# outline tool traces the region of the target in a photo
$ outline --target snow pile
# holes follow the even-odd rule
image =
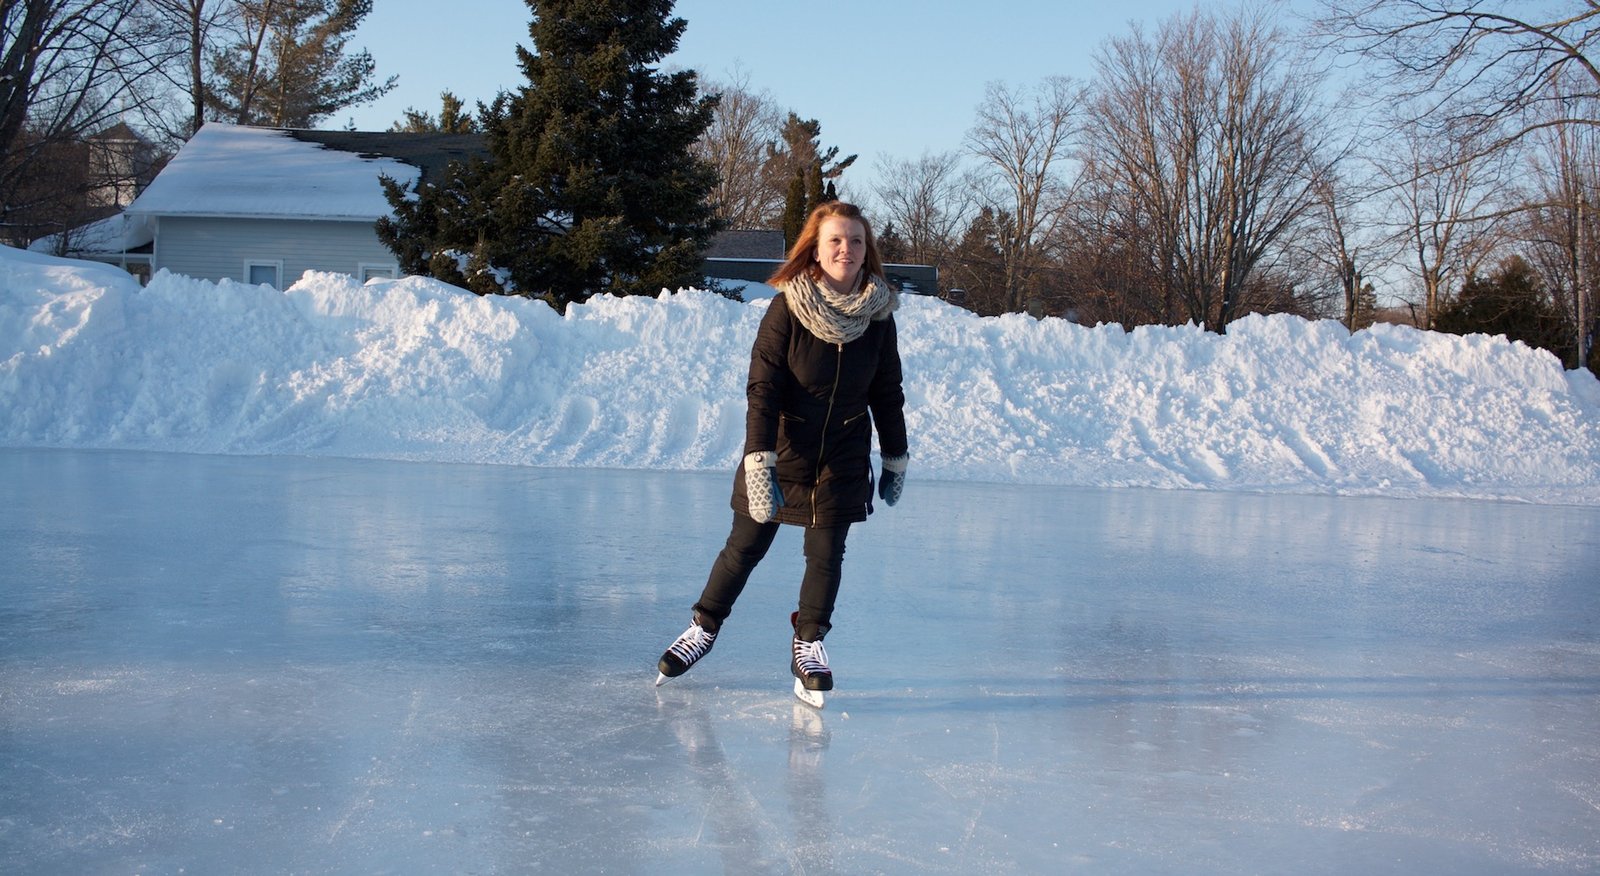
[[[421,277],[358,283],[347,275],[309,273],[287,291],[159,274],[144,289],[115,269],[0,248],[0,445],[143,449],[250,454],[306,454],[583,467],[731,470],[743,445],[744,369],[765,299],[743,305],[697,289],[648,299],[601,297],[559,316],[541,302],[477,296]],[[1221,337],[1191,327],[1093,328],[1017,315],[982,319],[932,299],[907,297],[898,316],[913,444],[913,477],[1072,485],[1450,496],[1600,504],[1600,386],[1588,372],[1565,372],[1552,356],[1499,338],[1447,336],[1385,325],[1351,335],[1336,323],[1277,316],[1242,319]]]

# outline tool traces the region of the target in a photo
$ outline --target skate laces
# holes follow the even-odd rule
[[[716,633],[707,630],[698,624],[693,624],[668,648],[669,652],[678,656],[686,666],[696,662],[710,650],[716,637]]]
[[[806,642],[797,638],[793,640],[794,661],[802,674],[831,674],[828,664],[828,659],[826,651],[821,640]]]

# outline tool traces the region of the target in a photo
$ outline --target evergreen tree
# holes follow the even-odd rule
[[[892,264],[907,263],[908,244],[892,222],[887,222],[875,236],[880,255],[884,264]]]
[[[766,168],[768,173],[781,174],[788,180],[782,221],[787,245],[792,245],[809,213],[819,204],[838,199],[834,182],[858,157],[854,154],[838,159],[839,147],[822,148],[819,143],[821,125],[816,119],[805,120],[791,111],[781,130],[784,147],[770,147]]]
[[[1439,310],[1432,327],[1438,331],[1462,335],[1476,333],[1499,335],[1550,351],[1566,362],[1570,360],[1573,332],[1569,330],[1563,309],[1553,301],[1537,274],[1525,259],[1513,255],[1502,261],[1496,272],[1486,276],[1472,275],[1454,299]]]
[[[790,112],[780,131],[783,141],[783,147],[773,146],[769,148],[768,170],[787,178],[797,172],[808,173],[814,170],[819,173],[819,187],[827,180],[837,179],[859,157],[854,154],[839,158],[840,149],[836,146],[823,149],[820,144],[821,123],[815,119],[801,119],[795,112]]]
[[[972,220],[952,256],[953,266],[951,287],[965,289],[965,307],[983,315],[998,315],[1006,311],[1004,259],[1001,248],[1001,230],[1010,220],[1003,210],[997,215],[992,208],[985,206]]]
[[[374,82],[375,62],[365,50],[346,56],[348,39],[372,8],[372,0],[241,0],[239,7],[242,29],[239,40],[213,57],[211,81],[206,90],[206,99],[213,113],[239,124],[308,128],[340,110],[377,99],[395,87],[397,79],[392,76],[381,83]]]
[[[402,269],[460,283],[464,265],[468,288],[543,297],[559,308],[597,293],[644,294],[701,283],[701,256],[717,227],[707,200],[715,175],[690,149],[710,123],[716,98],[697,98],[694,71],[662,73],[655,66],[674,50],[687,23],[671,16],[672,0],[526,0],[534,15],[529,30],[536,52],[517,49],[528,84],[511,94],[500,94],[482,116],[490,158],[456,166],[435,185],[423,184],[413,197],[392,183],[385,187],[396,218],[379,222],[379,236],[400,257]]]
[[[813,209],[825,201],[824,181],[820,164],[814,161],[806,173],[806,209],[807,215]]]
[[[468,134],[480,132],[475,118],[469,113],[464,112],[464,103],[451,92],[447,90],[441,93],[441,111],[437,121],[430,113],[407,107],[403,115],[403,119],[390,127],[390,132],[413,133],[437,133]]]
[[[782,228],[785,240],[785,249],[791,248],[799,236],[809,213],[806,195],[806,173],[798,168],[791,176],[786,192],[784,211],[782,217]]]

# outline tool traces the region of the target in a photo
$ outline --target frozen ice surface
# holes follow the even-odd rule
[[[801,565],[797,532],[782,535],[707,659],[684,677],[654,688],[656,656],[681,629],[728,523],[728,475],[105,451],[0,449],[0,871],[11,873],[435,872],[668,873],[1595,873],[1600,862],[1600,508],[1471,501],[910,482],[904,502],[854,531],[830,651],[840,683],[822,713],[796,706],[789,695],[787,618]]]

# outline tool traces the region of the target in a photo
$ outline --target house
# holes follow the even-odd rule
[[[164,163],[165,157],[154,145],[123,121],[86,138],[86,201],[91,207],[121,209],[131,204],[143,187],[148,185]]]
[[[426,174],[439,172],[449,163],[483,153],[483,138],[473,135],[290,130],[208,123],[195,134],[147,188],[124,211],[128,225],[151,235],[151,267],[202,279],[229,279],[284,288],[309,270],[348,273],[361,279],[398,276],[395,255],[376,238],[375,220],[392,213],[379,181],[385,176],[410,187]]]
[[[29,251],[99,262],[116,266],[137,278],[141,284],[148,282],[152,272],[153,234],[145,222],[133,219],[123,212],[36,240],[27,247]]]
[[[69,255],[105,261],[125,268],[128,248],[139,248],[138,233],[127,239],[117,216],[154,177],[168,156],[124,122],[120,122],[83,139],[43,144],[31,160],[30,171],[12,195],[13,199],[0,229],[0,243],[55,255]],[[111,247],[103,253],[98,247]]]
[[[193,136],[121,214],[32,247],[115,264],[144,279],[161,269],[200,279],[236,281],[285,288],[309,270],[348,273],[362,280],[399,275],[396,257],[376,236],[376,221],[392,213],[379,179],[387,177],[410,187],[439,178],[451,162],[488,157],[483,135],[461,134],[292,130],[208,123]],[[764,281],[785,257],[781,231],[734,231],[720,234],[703,264],[708,278]],[[919,265],[887,265],[888,278],[906,291],[932,294],[937,287],[937,269]]]

